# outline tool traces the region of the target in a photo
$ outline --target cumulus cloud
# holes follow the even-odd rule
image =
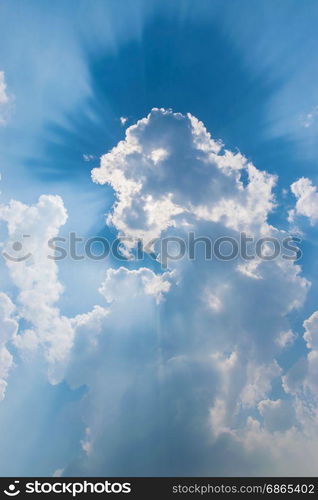
[[[288,436],[297,424],[296,399],[289,403],[287,394],[279,400],[272,398],[273,384],[280,384],[283,371],[276,360],[283,347],[287,350],[294,338],[288,318],[289,313],[303,304],[309,284],[301,275],[300,266],[279,257],[273,261],[256,260],[246,268],[246,261],[240,258],[230,262],[206,261],[203,249],[194,261],[183,260],[170,262],[168,272],[156,275],[148,268],[109,270],[100,290],[109,305],[109,311],[95,345],[78,363],[80,344],[75,346],[66,379],[75,386],[85,383],[89,388],[88,399],[95,411],[86,413],[86,424],[89,429],[89,457],[84,458],[86,471],[134,474],[245,474],[252,469],[260,473],[279,471],[278,457],[287,448]],[[120,236],[149,240],[169,235],[184,237],[191,228],[197,235],[238,237],[240,231],[247,231],[250,236],[274,236],[280,240],[286,234],[268,224],[268,216],[275,207],[273,191],[276,177],[259,170],[241,154],[226,150],[220,141],[213,139],[202,123],[193,116],[155,108],[149,115],[127,129],[125,139],[102,157],[100,166],[92,171],[93,182],[111,184],[117,199],[107,222],[115,226]],[[277,450],[268,448],[269,434],[273,439],[273,432],[280,435]],[[70,475],[81,468],[82,460],[66,470]],[[170,438],[159,446],[157,440],[160,434]],[[256,431],[262,434],[262,439],[254,439]],[[304,439],[302,432],[298,431],[297,440]],[[217,467],[214,459],[217,452],[219,458]]]
[[[112,302],[126,297],[128,301],[133,297],[143,297],[145,294],[154,297],[157,303],[161,301],[164,293],[169,291],[171,284],[170,280],[172,273],[167,272],[163,274],[156,275],[153,271],[147,268],[140,268],[137,270],[129,270],[121,266],[119,269],[110,269],[107,271],[106,278],[100,288],[101,294],[106,298],[107,302]]]
[[[305,330],[304,337],[308,351],[306,358],[300,359],[291,369],[284,378],[284,384],[286,392],[296,395],[300,399],[305,403],[309,400],[312,409],[315,407],[318,416],[318,311],[315,311],[309,318],[304,321],[304,326]]]
[[[108,222],[114,224],[118,230],[127,236],[144,238],[150,240],[160,236],[163,231],[172,226],[176,226],[181,215],[198,219],[220,222],[231,228],[244,230],[254,225],[260,230],[274,204],[272,189],[276,181],[275,176],[259,171],[239,153],[234,154],[227,150],[223,150],[221,142],[213,139],[202,123],[190,114],[184,115],[161,109],[153,109],[149,115],[127,129],[125,139],[102,157],[100,167],[92,170],[92,180],[101,184],[109,183],[113,188],[118,200],[114,207],[113,213],[108,217]],[[244,170],[247,174],[249,181],[246,188],[240,178],[240,173]]]
[[[0,219],[6,222],[8,230],[8,238],[4,246],[4,253],[12,281],[18,290],[17,304],[20,317],[24,319],[30,327],[23,330],[15,339],[16,346],[23,349],[33,350],[40,345],[49,364],[49,372],[51,380],[56,382],[60,380],[59,372],[66,360],[72,344],[73,332],[69,319],[62,315],[56,305],[63,291],[63,287],[58,278],[57,264],[53,259],[48,259],[49,251],[48,244],[49,240],[57,236],[60,228],[66,222],[67,214],[60,196],[42,195],[36,205],[28,206],[18,201],[13,200],[7,205],[0,206]]]
[[[318,313],[316,310],[304,323],[305,331],[304,338],[307,344],[307,347],[312,350],[318,350]]]
[[[283,431],[292,427],[295,421],[295,414],[294,409],[290,401],[285,401],[280,399],[276,400],[268,400],[270,399],[261,401],[258,405],[258,408],[260,413],[264,419],[264,424],[265,428],[272,432],[277,431]]]
[[[42,195],[36,204],[29,206],[13,199],[9,204],[0,206],[0,219],[6,223],[8,235],[3,245],[3,252],[12,282],[18,291],[15,307],[4,294],[1,295],[2,304],[3,338],[1,338],[1,394],[4,394],[7,374],[13,362],[12,356],[5,346],[9,339],[18,349],[22,357],[39,349],[42,351],[47,362],[49,379],[54,384],[60,382],[64,375],[76,336],[78,346],[83,341],[90,349],[97,345],[96,337],[105,325],[110,308],[96,305],[91,311],[71,318],[61,314],[57,304],[65,290],[59,279],[57,262],[52,258],[53,250],[48,247],[48,242],[58,235],[61,227],[67,221],[67,213],[62,200],[59,196]],[[146,268],[131,270],[122,268],[108,270],[105,279],[101,285],[100,291],[108,305],[119,300],[120,296],[130,301],[132,295],[143,299],[143,292],[158,304],[170,289],[172,273],[157,274]],[[14,309],[18,318],[24,321],[18,332],[18,321],[9,318]],[[10,337],[6,332],[6,327],[16,328]]]
[[[317,222],[318,218],[318,194],[317,189],[308,178],[302,177],[291,185],[291,191],[295,196],[297,200],[295,208],[289,212],[289,220],[292,222],[295,218],[296,215],[301,215],[309,218],[311,224],[313,225]]]
[[[64,469],[63,475],[209,475],[262,474],[298,471],[301,442],[311,458],[318,455],[311,445],[315,432],[314,417],[307,399],[308,390],[314,393],[314,385],[316,343],[314,333],[315,319],[306,324],[305,340],[308,346],[308,359],[285,374],[278,360],[282,348],[288,349],[294,339],[289,314],[303,305],[310,284],[301,274],[300,266],[279,256],[273,260],[256,259],[247,263],[242,256],[230,261],[207,260],[201,245],[194,260],[170,260],[168,271],[160,269],[160,256],[150,266],[107,269],[99,290],[106,303],[71,319],[61,315],[57,305],[63,289],[58,279],[56,263],[45,260],[42,240],[56,235],[66,219],[66,212],[60,197],[43,196],[36,205],[29,207],[16,201],[0,209],[1,218],[8,223],[9,239],[5,246],[6,253],[12,251],[14,243],[30,233],[23,249],[33,256],[19,264],[7,261],[13,282],[19,290],[17,305],[19,314],[31,325],[13,341],[22,349],[41,347],[49,364],[51,382],[57,382],[63,376],[72,388],[85,386],[87,390],[80,415],[86,429],[81,441],[82,453]],[[112,185],[115,197],[114,206],[106,221],[123,237],[150,240],[170,235],[184,238],[190,230],[199,236],[238,238],[242,230],[250,236],[284,238],[287,234],[269,224],[268,218],[276,203],[273,193],[276,177],[258,169],[241,154],[226,150],[221,142],[213,138],[198,118],[162,109],[153,109],[149,115],[127,129],[125,139],[102,157],[100,166],[92,171],[93,182]],[[287,452],[290,458],[287,465],[281,459]],[[278,399],[274,394],[278,386],[282,394]],[[126,250],[133,252],[132,244]]]
[[[13,364],[13,357],[8,348],[9,344],[15,339],[18,328],[18,323],[15,314],[15,306],[7,295],[1,292],[0,293],[0,401],[4,398],[7,385],[7,379]]]

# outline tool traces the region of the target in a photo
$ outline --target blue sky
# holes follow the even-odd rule
[[[316,262],[317,150],[318,115],[316,6],[316,1],[202,1],[76,0],[39,1],[0,0],[0,68],[6,88],[0,87],[0,237],[3,248],[28,231],[34,232],[34,263],[20,268],[1,259],[0,274],[3,305],[3,332],[12,331],[10,339],[0,332],[5,396],[0,404],[0,450],[0,471],[2,475],[51,475],[61,470],[66,475],[210,475],[294,473],[300,458],[291,442],[301,443],[308,458],[301,473],[315,473],[311,462],[316,456],[308,441],[317,442],[316,329],[317,266]],[[244,227],[256,234],[301,234],[303,257],[297,265],[261,264],[262,280],[238,273],[234,264],[208,264],[200,257],[196,263],[173,263],[166,273],[148,257],[144,263],[66,259],[56,264],[43,265],[44,236],[66,236],[72,231],[85,238],[104,236],[113,241],[117,234],[185,235],[184,219],[195,230],[213,237],[234,235]],[[234,166],[229,176],[214,168],[206,174],[205,162],[214,161],[221,166],[221,154],[210,145],[206,130],[236,156],[246,183],[252,189],[241,194]],[[146,169],[151,149],[166,148],[170,156],[162,161],[162,177]],[[198,127],[212,156],[206,159],[195,138]],[[259,184],[253,178],[239,152],[261,172]],[[278,349],[280,334],[290,331],[293,341]],[[233,214],[228,207],[218,220],[215,214],[222,209],[223,199],[236,205]],[[266,449],[265,443],[274,432],[277,449]],[[130,182],[142,183],[138,196],[129,190]],[[205,133],[187,114],[203,122]],[[268,192],[271,179],[265,172],[278,177]],[[202,306],[207,299],[213,314]],[[133,152],[135,139],[140,150]],[[25,205],[10,204],[13,199]]]

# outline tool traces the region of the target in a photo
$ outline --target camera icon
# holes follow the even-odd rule
[[[1,252],[4,257],[4,258],[13,262],[22,262],[28,260],[31,256],[33,254],[29,253],[20,255],[23,249],[23,243],[20,241],[16,241],[12,243],[12,246],[9,254],[7,251]],[[22,238],[30,238],[28,237],[32,236],[27,234],[22,236]],[[14,251],[15,255],[11,255]]]
[[[4,490],[4,492],[6,495],[11,497],[16,496],[19,494],[20,494],[20,490],[17,489],[17,484],[18,486],[19,482],[20,481],[16,480],[8,486],[8,491],[6,490]]]

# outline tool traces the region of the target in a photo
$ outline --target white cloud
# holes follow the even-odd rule
[[[236,474],[242,461],[247,464],[244,472],[258,466],[261,472],[279,470],[278,458],[288,447],[288,438],[299,423],[299,413],[295,409],[298,400],[272,399],[273,383],[279,384],[283,372],[276,360],[283,346],[286,350],[294,338],[288,318],[289,313],[303,304],[309,284],[301,275],[301,267],[281,258],[267,262],[257,259],[250,264],[240,258],[234,262],[207,261],[199,256],[193,263],[186,260],[171,262],[168,268],[179,278],[175,286],[169,286],[170,276],[154,274],[145,268],[135,271],[123,269],[109,271],[100,290],[110,304],[110,313],[104,325],[105,336],[98,336],[98,357],[87,356],[85,373],[81,373],[74,357],[68,377],[72,384],[87,383],[91,389],[90,397],[93,404],[106,418],[102,421],[92,414],[86,418],[92,444],[91,459],[116,475],[122,463],[119,452],[117,463],[107,445],[109,439],[125,455],[136,446],[137,461],[125,464],[125,473],[165,474],[164,461],[182,446],[183,453],[175,456],[174,465],[168,473],[177,475],[184,472],[181,462],[186,461],[192,473],[213,473],[214,454],[220,440],[227,439],[227,451],[219,470],[223,474]],[[249,236],[274,236],[279,239],[287,235],[268,224],[268,216],[275,206],[273,191],[277,177],[259,170],[241,155],[225,150],[220,142],[212,139],[202,123],[192,116],[155,108],[148,116],[127,129],[125,139],[101,158],[101,166],[92,171],[93,180],[101,184],[109,183],[114,189],[117,200],[108,219],[121,235],[149,239],[171,234],[182,237],[189,228],[198,235],[217,236],[238,236],[238,231],[246,231]],[[159,461],[152,454],[152,436],[163,431],[172,437]],[[102,401],[100,395],[100,385],[89,366],[93,359],[102,380],[116,380],[116,390],[112,387],[104,388]],[[128,402],[137,396],[147,402],[131,414]],[[144,422],[142,434],[142,451],[136,445],[131,428],[140,433],[140,421]],[[306,424],[295,435],[298,442],[305,442],[307,429]],[[160,402],[156,396],[157,387],[164,396],[164,415],[160,414]],[[167,152],[161,162],[152,154],[158,150]],[[269,449],[268,440],[275,440],[273,432],[279,434],[277,450],[274,443]],[[105,400],[111,400],[116,411],[107,411]],[[261,434],[255,447],[252,441],[257,431]],[[234,451],[242,458],[233,462]],[[284,426],[282,422],[287,415],[290,421]],[[244,171],[247,182],[240,180]],[[295,462],[290,461],[289,468],[295,467]]]
[[[60,227],[67,221],[67,214],[62,199],[58,196],[42,195],[37,204],[29,206],[13,200],[7,205],[0,206],[0,220],[6,222],[9,236],[3,245],[5,260],[12,281],[18,292],[15,307],[2,293],[0,306],[0,322],[3,333],[0,343],[1,368],[0,373],[2,396],[6,386],[6,380],[13,358],[5,346],[8,341],[13,342],[18,349],[22,357],[39,349],[42,351],[48,364],[48,373],[50,382],[55,384],[61,381],[65,373],[74,342],[85,343],[89,352],[93,351],[98,345],[98,334],[107,324],[107,319],[110,312],[109,308],[96,305],[90,312],[69,318],[61,314],[57,304],[65,290],[58,278],[58,269],[56,261],[47,257],[54,252],[48,246],[48,242],[59,234]],[[143,300],[145,293],[155,304],[162,301],[164,294],[170,290],[172,273],[156,274],[145,267],[135,271],[124,268],[108,270],[100,291],[108,303],[120,300],[131,300],[131,295]],[[16,313],[29,327],[21,327],[17,335],[18,324],[16,320],[9,317],[14,309]],[[14,329],[11,335],[5,334],[9,327]]]
[[[107,316],[109,314],[109,310],[100,306],[95,305],[91,312],[78,315],[71,320],[74,327],[78,330],[84,328],[92,332],[92,334],[97,333],[100,331],[104,320]]]
[[[247,370],[247,378],[245,386],[240,397],[243,406],[252,407],[256,406],[259,401],[268,394],[270,393],[272,380],[281,374],[281,369],[275,360],[270,364],[261,364],[249,363]]]
[[[305,216],[309,218],[312,225],[316,223],[318,219],[318,194],[317,189],[308,178],[302,177],[291,185],[291,191],[295,196],[297,200],[295,208],[289,212],[289,220],[292,222],[295,218],[296,215],[300,215]]]
[[[306,342],[309,349],[318,350],[318,311],[315,311],[304,323],[305,331],[304,338]]]
[[[128,120],[128,118],[123,116],[121,116],[119,120],[120,120],[121,125],[124,126]]]
[[[317,429],[311,424],[305,432],[299,431],[294,425],[285,430],[270,430],[253,417],[249,417],[245,428],[236,433],[236,439],[243,447],[246,456],[250,458],[251,464],[253,461],[263,464],[261,470],[265,471],[265,475],[280,476],[297,477],[300,473],[305,476],[316,476],[317,446]],[[280,419],[278,416],[269,424],[269,415],[267,415],[267,425],[277,425]],[[282,426],[285,424],[290,426],[290,414],[285,415],[289,420],[282,422]],[[279,412],[286,412],[286,409],[282,411],[279,407],[275,409]],[[271,412],[275,411],[272,407]]]
[[[154,163],[156,165],[160,162],[165,160],[169,155],[168,151],[162,148],[157,148],[159,149],[153,149],[155,150],[151,151],[150,156],[151,159]]]
[[[141,297],[145,295],[153,296],[158,304],[163,298],[163,294],[169,291],[171,284],[172,283],[168,280],[172,278],[172,273],[167,272],[163,274],[156,275],[153,271],[147,268],[140,268],[137,270],[129,270],[121,266],[119,269],[109,269],[106,274],[106,278],[99,290],[109,303],[118,300],[122,301],[124,296],[128,300],[139,296]]]
[[[95,155],[86,153],[82,155],[84,156],[83,157],[84,161],[89,162],[95,159]]]
[[[221,311],[223,308],[222,302],[218,296],[208,291],[206,299],[208,307],[212,310],[212,311],[217,312]]]
[[[10,107],[10,98],[7,91],[7,86],[5,80],[5,75],[3,71],[0,71],[0,126],[6,124]]]
[[[86,428],[85,433],[85,439],[81,441],[81,444],[82,448],[84,451],[88,456],[91,454],[92,450],[92,444],[90,440],[91,432],[90,428]]]
[[[294,425],[295,421],[295,414],[294,409],[290,401],[285,401],[280,399],[276,400],[271,400],[267,399],[262,401],[258,405],[258,409],[260,413],[264,419],[265,428],[272,432],[277,431],[283,431],[288,429]]]
[[[8,348],[9,344],[14,340],[18,329],[18,323],[15,314],[15,306],[7,295],[0,291],[0,401],[4,398],[7,385],[7,380],[9,372],[13,365],[13,357]]]
[[[303,403],[304,409],[308,410],[311,406],[311,411],[315,408],[318,417],[318,311],[315,311],[309,318],[304,321],[304,327],[305,329],[304,338],[308,350],[307,357],[298,361],[286,375],[283,379],[285,391],[296,396]]]
[[[63,477],[63,475],[64,469],[62,468],[58,469],[56,469],[52,475],[52,477],[57,478]]]
[[[106,471],[110,475],[181,475],[246,474],[252,469],[263,473],[295,468],[302,442],[310,457],[318,457],[307,439],[314,436],[314,418],[310,413],[304,389],[313,392],[315,356],[313,324],[307,324],[306,340],[310,350],[304,371],[296,376],[284,373],[277,360],[283,346],[286,350],[292,341],[290,313],[304,304],[309,284],[301,275],[301,267],[279,257],[272,261],[257,260],[248,266],[241,257],[234,261],[206,260],[201,253],[193,262],[186,259],[169,262],[169,270],[156,272],[144,266],[138,269],[108,269],[100,288],[106,304],[69,319],[60,314],[57,305],[63,289],[58,279],[56,263],[46,261],[43,241],[57,234],[67,217],[61,198],[44,196],[32,208],[15,201],[0,210],[1,216],[8,224],[9,240],[4,249],[9,253],[14,242],[29,234],[23,250],[32,253],[32,259],[18,264],[7,261],[12,279],[19,291],[17,306],[20,315],[32,324],[16,342],[34,349],[37,342],[49,363],[51,382],[57,382],[63,375],[71,388],[86,386],[85,408],[81,416],[87,430],[82,440],[83,455],[76,464],[65,468],[64,475],[94,474]],[[273,191],[276,177],[260,171],[239,153],[234,154],[224,149],[195,117],[155,108],[148,116],[127,129],[125,139],[101,158],[101,166],[91,171],[94,182],[112,185],[117,200],[108,218],[120,235],[149,239],[166,235],[184,236],[190,228],[196,235],[237,237],[242,229],[252,237],[271,236],[281,239],[287,234],[268,224],[268,216],[275,206]],[[285,392],[278,401],[272,390],[282,381]],[[170,437],[158,448],[158,436]],[[282,463],[283,453],[289,453],[288,466]],[[240,180],[243,172],[247,181]]]
[[[138,236],[148,240],[158,237],[168,228],[176,225],[177,218],[182,214],[187,218],[194,217],[215,222],[222,221],[226,226],[238,229],[246,229],[254,225],[260,229],[274,205],[272,189],[276,181],[275,176],[259,171],[239,153],[235,154],[227,150],[223,150],[220,142],[213,140],[202,123],[190,114],[185,116],[168,110],[153,109],[149,115],[127,129],[125,140],[120,142],[108,153],[102,156],[100,167],[92,170],[92,180],[101,184],[109,183],[114,189],[118,200],[111,215],[107,221],[114,224],[119,231],[130,237]],[[240,173],[243,169],[247,172],[249,182],[246,188],[240,180]]]
[[[59,381],[73,341],[73,329],[68,318],[60,314],[59,310],[56,304],[64,289],[58,278],[57,263],[52,259],[48,259],[49,252],[48,241],[52,238],[57,236],[60,228],[66,221],[67,214],[60,196],[42,195],[36,205],[28,206],[14,200],[5,206],[0,206],[0,218],[7,223],[8,231],[8,239],[4,246],[4,252],[15,259],[30,256],[28,258],[19,262],[6,258],[6,264],[9,270],[12,281],[19,291],[17,301],[19,316],[30,323],[31,327],[20,333],[15,340],[17,347],[34,350],[38,344],[43,348],[49,367],[50,379],[55,382]]]
[[[289,331],[284,331],[280,333],[276,341],[278,345],[282,348],[285,348],[292,345],[297,337],[295,333],[291,330],[287,330]]]

